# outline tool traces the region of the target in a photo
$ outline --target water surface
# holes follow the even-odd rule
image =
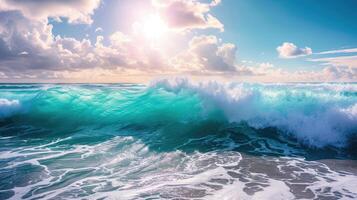
[[[357,194],[357,83],[297,84],[198,83],[194,83],[183,79],[157,81],[149,85],[127,84],[0,84],[0,199],[193,199],[357,199]]]

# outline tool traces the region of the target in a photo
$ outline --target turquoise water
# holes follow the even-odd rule
[[[151,199],[194,198],[259,199],[271,196],[282,199],[307,198],[357,198],[356,148],[357,128],[357,83],[305,84],[258,84],[236,83],[194,83],[184,79],[156,81],[148,85],[132,84],[0,84],[0,199],[133,199]]]

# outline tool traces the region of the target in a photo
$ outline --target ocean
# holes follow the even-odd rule
[[[357,83],[270,83],[262,84],[252,83],[194,82],[187,79],[162,79],[145,84],[0,84],[0,199],[162,199],[302,199],[357,199]]]

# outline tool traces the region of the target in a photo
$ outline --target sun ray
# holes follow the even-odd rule
[[[156,14],[148,16],[144,21],[143,26],[143,32],[146,38],[150,39],[151,40],[157,40],[164,36],[165,34],[168,30],[168,28],[166,24],[162,18],[158,15]]]

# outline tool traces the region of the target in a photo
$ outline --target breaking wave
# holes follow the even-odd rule
[[[152,82],[149,86],[124,84],[107,86],[101,85],[61,85],[45,86],[35,89],[28,86],[24,88],[9,89],[0,101],[0,117],[4,119],[14,118],[16,122],[31,125],[41,124],[42,128],[59,127],[76,128],[83,126],[103,126],[110,125],[120,129],[126,127],[144,127],[148,129],[162,128],[172,124],[190,125],[194,126],[203,122],[209,122],[221,124],[245,123],[254,129],[277,128],[280,133],[296,139],[304,145],[315,147],[333,146],[338,147],[343,147],[349,144],[349,139],[354,139],[357,132],[357,84],[262,84],[202,82],[198,83],[191,82],[185,79],[177,79],[171,80],[165,79]]]
[[[357,199],[356,143],[357,123],[357,83],[295,84],[266,84],[195,82],[185,79],[155,80],[150,85],[127,84],[0,84],[0,199],[210,199],[321,199]]]

